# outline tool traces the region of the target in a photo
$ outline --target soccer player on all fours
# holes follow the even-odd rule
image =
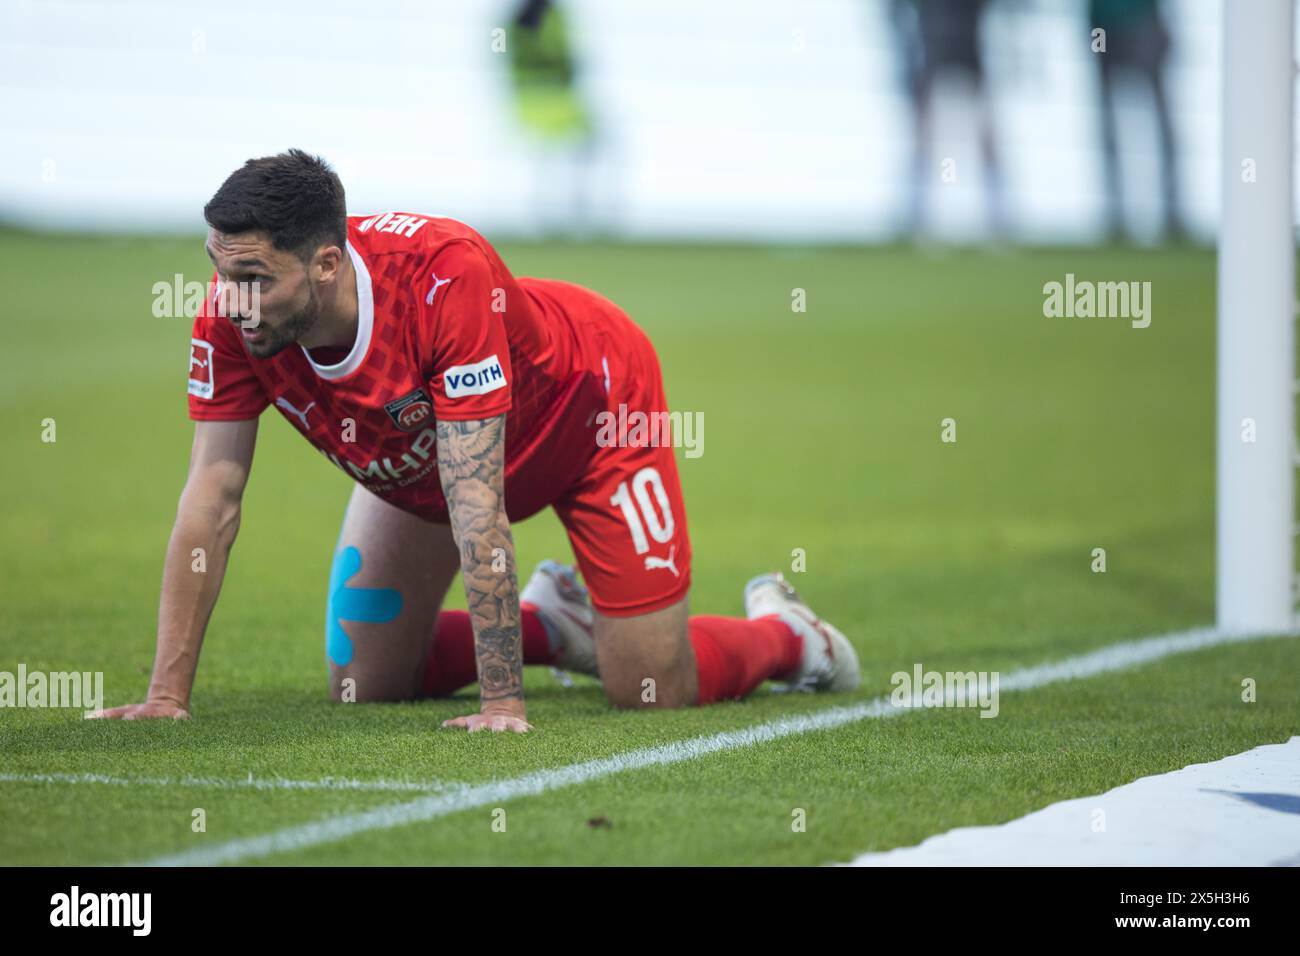
[[[155,664],[146,702],[96,713],[111,718],[187,717],[200,648],[240,521],[241,500],[252,462],[259,415],[272,405],[335,465],[357,482],[344,516],[328,588],[327,653],[332,698],[380,702],[443,696],[479,680],[480,713],[445,721],[443,727],[527,731],[521,668],[530,663],[598,675],[613,706],[681,707],[743,697],[769,678],[813,690],[847,690],[859,684],[858,661],[850,641],[810,610],[778,573],[757,577],[744,588],[745,619],[687,614],[691,551],[673,448],[662,443],[601,440],[594,424],[600,412],[667,412],[657,355],[645,334],[613,302],[565,281],[513,277],[486,239],[460,222],[407,212],[348,218],[341,180],[321,159],[293,150],[248,162],[228,178],[206,206],[207,250],[216,267],[210,294],[193,326],[188,409],[196,422],[189,470],[168,548],[162,585]],[[519,593],[510,526],[550,505],[566,527],[586,588],[571,567],[544,561]],[[469,612],[439,610],[457,570],[462,573]],[[258,315],[237,289],[256,282]],[[206,549],[206,572],[192,570],[194,548]]]

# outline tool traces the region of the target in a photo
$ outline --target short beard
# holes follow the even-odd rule
[[[309,302],[303,310],[291,316],[277,328],[262,326],[266,341],[259,343],[248,343],[248,348],[251,355],[260,359],[269,359],[295,343],[315,325],[319,315],[318,305],[314,290],[309,287]]]

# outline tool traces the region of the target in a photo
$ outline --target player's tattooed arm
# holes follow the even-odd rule
[[[523,660],[518,589],[512,536],[504,505],[505,414],[487,420],[437,422],[437,443],[440,480],[447,503],[453,533],[461,554],[461,569],[474,633],[482,710],[523,713]]]

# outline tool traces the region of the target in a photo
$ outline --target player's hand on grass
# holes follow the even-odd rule
[[[534,728],[526,721],[524,701],[499,701],[483,705],[480,713],[447,720],[442,722],[442,727],[466,729],[471,733],[481,730],[490,730],[494,732],[512,731],[518,733],[524,733]]]
[[[85,714],[86,719],[112,719],[131,720],[157,718],[190,719],[188,709],[176,701],[158,698],[149,700],[143,703],[119,706],[114,708],[89,712]]]

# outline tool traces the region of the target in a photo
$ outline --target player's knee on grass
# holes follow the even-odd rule
[[[411,674],[395,674],[391,672],[368,673],[362,670],[341,668],[331,665],[329,669],[329,691],[331,700],[340,703],[365,703],[409,701],[417,698],[418,678]]]
[[[326,611],[326,656],[328,661],[331,699],[341,702],[407,701],[415,696],[420,651],[419,635],[408,633],[414,625],[423,629],[426,641],[433,628],[424,625],[421,615],[412,615],[400,587],[375,586],[394,582],[395,574],[376,573],[373,560],[366,562],[362,548],[346,544],[335,552]]]
[[[607,698],[614,707],[626,709],[660,708],[671,709],[696,705],[698,698],[696,664],[687,629],[688,603],[685,599],[669,607],[643,616],[621,618],[609,617],[596,613],[595,632],[599,670]]]
[[[342,702],[408,701],[419,696],[420,674],[433,636],[440,603],[459,568],[459,553],[449,528],[418,520],[357,486],[350,500],[332,563],[326,603],[325,646],[331,700]]]
[[[609,680],[605,681],[606,696],[612,706],[619,709],[677,709],[696,705],[698,695],[693,682],[683,676],[659,671],[657,676],[649,676],[615,686]],[[642,671],[655,671],[655,668],[643,668]]]

